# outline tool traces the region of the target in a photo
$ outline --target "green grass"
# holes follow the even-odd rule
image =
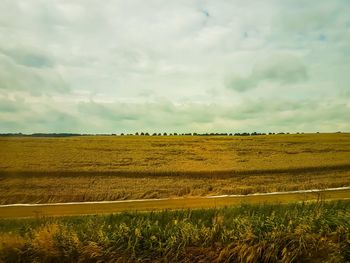
[[[56,218],[49,218],[0,220],[0,262],[34,262],[98,262],[118,261],[167,262],[271,262],[348,262],[350,258],[350,201],[305,203],[282,205],[243,205],[218,209],[185,210],[139,213],[133,212],[109,215]]]

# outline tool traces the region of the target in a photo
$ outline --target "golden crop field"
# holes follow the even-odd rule
[[[151,173],[164,172],[168,173],[185,172],[231,172],[252,171],[257,172],[267,170],[305,169],[315,167],[321,168],[329,166],[350,165],[350,134],[304,134],[300,135],[283,135],[261,136],[234,137],[165,136],[160,137],[146,136],[109,136],[54,138],[28,138],[24,137],[8,138],[0,138],[0,171],[35,172],[62,172],[66,171],[77,172],[108,172]]]
[[[299,134],[297,135],[276,135],[240,137],[232,136],[213,137],[187,136],[100,136],[59,138],[5,137],[0,138],[0,204],[33,202],[37,203],[74,201],[115,200],[188,196],[198,196],[228,194],[238,194],[349,186],[350,182],[350,134]]]

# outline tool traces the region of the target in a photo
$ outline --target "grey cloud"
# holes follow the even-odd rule
[[[18,64],[14,61],[3,55],[0,55],[0,90],[5,90],[9,92],[19,91],[23,91],[37,96],[37,95],[57,93],[67,93],[69,90],[69,86],[65,82],[61,76],[55,70],[43,68],[36,68],[28,67]]]
[[[297,127],[303,126],[306,131],[315,131],[315,124],[319,123],[321,127],[327,127],[328,131],[334,125],[339,127],[338,123],[344,123],[349,119],[345,113],[350,109],[346,103],[342,103],[332,100],[326,102],[322,102],[315,100],[292,100],[276,101],[272,99],[266,100],[251,100],[235,105],[202,104],[194,103],[190,103],[178,105],[167,102],[147,103],[129,103],[127,104],[118,102],[108,103],[89,102],[79,104],[79,112],[91,120],[92,124],[98,126],[103,124],[107,125],[104,131],[113,132],[113,127],[117,127],[117,132],[130,131],[136,131],[140,129],[151,132],[170,131],[193,131],[202,132],[222,130],[223,131],[245,131],[249,130],[270,131],[298,131]]]
[[[350,129],[350,121],[348,116],[349,106],[345,100],[329,100],[325,101],[311,100],[289,100],[277,101],[273,99],[250,99],[237,104],[209,104],[197,103],[175,104],[168,101],[160,101],[152,103],[94,102],[81,102],[77,104],[73,103],[63,109],[58,101],[50,99],[45,103],[27,102],[23,104],[25,108],[18,110],[13,110],[17,104],[15,100],[7,100],[6,105],[0,112],[0,121],[2,125],[2,132],[67,132],[96,133],[135,132],[141,130],[145,132],[211,132],[218,131],[227,132],[258,131],[291,131],[330,131]]]
[[[91,101],[89,102],[82,102],[78,104],[78,108],[79,112],[88,117],[96,117],[100,119],[105,119],[114,122],[129,120],[136,120],[140,118],[140,114],[145,114],[138,111],[137,106],[139,105],[134,105],[131,103],[126,104],[120,103],[98,103]]]
[[[128,1],[110,0],[103,3],[93,0],[59,1],[23,1],[1,0],[0,5],[0,95],[10,99],[1,101],[1,132],[18,126],[19,131],[64,131],[74,128],[76,132],[129,132],[144,129],[155,130],[198,131],[279,129],[292,130],[296,127],[311,130],[321,128],[325,130],[341,126],[345,129],[350,129],[345,112],[349,109],[344,100],[349,98],[349,55],[350,4],[349,0],[291,1],[268,0],[264,1],[194,1],[180,0],[166,4],[162,1]],[[17,95],[25,97],[24,109],[18,109]],[[326,96],[332,106],[326,107],[321,100]]]
[[[28,110],[28,108],[25,104],[22,99],[12,99],[0,98],[0,113],[16,113],[24,110]]]
[[[131,103],[115,102],[111,103],[95,102],[89,101],[91,102],[82,102],[78,104],[78,109],[80,113],[87,117],[89,117],[110,122],[119,123],[125,122],[134,123],[134,125],[141,124],[146,127],[151,125],[155,127],[165,125],[183,125],[189,122],[204,123],[212,121],[215,115],[215,105],[206,105],[205,107],[201,104],[190,103],[186,104],[176,105],[169,101],[163,101],[148,103]]]
[[[115,102],[111,103],[93,102],[83,102],[78,104],[79,115],[80,115],[90,119],[91,123],[96,126],[104,124],[108,127],[119,127],[120,131],[127,130],[131,130],[144,129],[150,132],[155,131],[159,132],[163,130],[171,130],[181,132],[182,127],[186,130],[190,131],[187,126],[191,124],[198,125],[207,124],[213,121],[217,116],[217,107],[214,105],[207,105],[192,103],[176,105],[168,101],[157,101],[159,102],[147,103],[129,103]]]
[[[62,111],[62,110],[50,108],[49,107],[45,110],[45,114],[41,113],[37,113],[36,115],[32,115],[29,117],[27,122],[32,124],[34,129],[38,132],[42,131],[45,132],[53,132],[57,131],[64,132],[70,132],[78,130],[80,125],[82,125],[81,120],[77,118],[72,114]]]
[[[348,117],[348,113],[350,109],[346,104],[337,102],[333,102],[325,106],[323,103],[315,103],[311,104],[307,109],[305,108],[299,110],[295,110],[286,116],[282,115],[272,119],[268,120],[268,124],[270,124],[275,127],[279,126],[282,127],[292,127],[296,130],[313,132],[320,131],[346,131],[349,129],[350,117]]]
[[[289,33],[294,32],[298,34],[319,31],[328,32],[330,29],[333,30],[338,27],[345,27],[349,21],[348,14],[350,10],[350,6],[347,0],[322,1],[318,1],[317,5],[311,2],[306,2],[302,0],[298,0],[287,4],[286,7],[284,14],[278,17],[277,24],[281,29]]]
[[[266,57],[266,60],[260,62],[254,65],[251,74],[245,77],[235,76],[229,78],[226,82],[226,87],[241,92],[256,88],[260,84],[263,82],[267,82],[278,83],[283,85],[287,85],[305,81],[308,79],[308,72],[306,66],[297,58],[292,56],[284,55],[280,55],[272,57]]]
[[[46,55],[45,56],[41,50],[41,52],[37,50],[29,50],[25,48],[19,48],[15,49],[0,49],[0,53],[1,53],[9,57],[18,64],[29,67],[38,68],[53,67],[54,63],[53,59]]]
[[[27,101],[25,97],[19,97],[14,99],[6,98],[0,98],[0,114],[1,132],[20,132],[25,133],[48,132],[68,132],[77,130],[77,127],[81,127],[81,120],[73,113],[74,108],[67,107],[62,108],[62,105],[48,97],[43,101],[33,100],[35,101]]]

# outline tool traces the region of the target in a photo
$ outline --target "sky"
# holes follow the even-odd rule
[[[168,1],[162,0],[104,0],[0,0],[0,133],[17,132],[28,133],[47,132],[108,133],[161,132],[323,132],[350,131],[350,0],[252,0],[248,1],[232,0],[198,1],[190,0]]]

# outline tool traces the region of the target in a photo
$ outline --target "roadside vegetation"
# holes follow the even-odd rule
[[[58,218],[48,218],[0,220],[0,261],[9,262],[130,262],[138,261],[147,262],[268,262],[350,262],[350,201],[305,203],[282,205],[244,205],[219,209],[170,211],[139,213],[127,213],[102,216],[89,216]]]

